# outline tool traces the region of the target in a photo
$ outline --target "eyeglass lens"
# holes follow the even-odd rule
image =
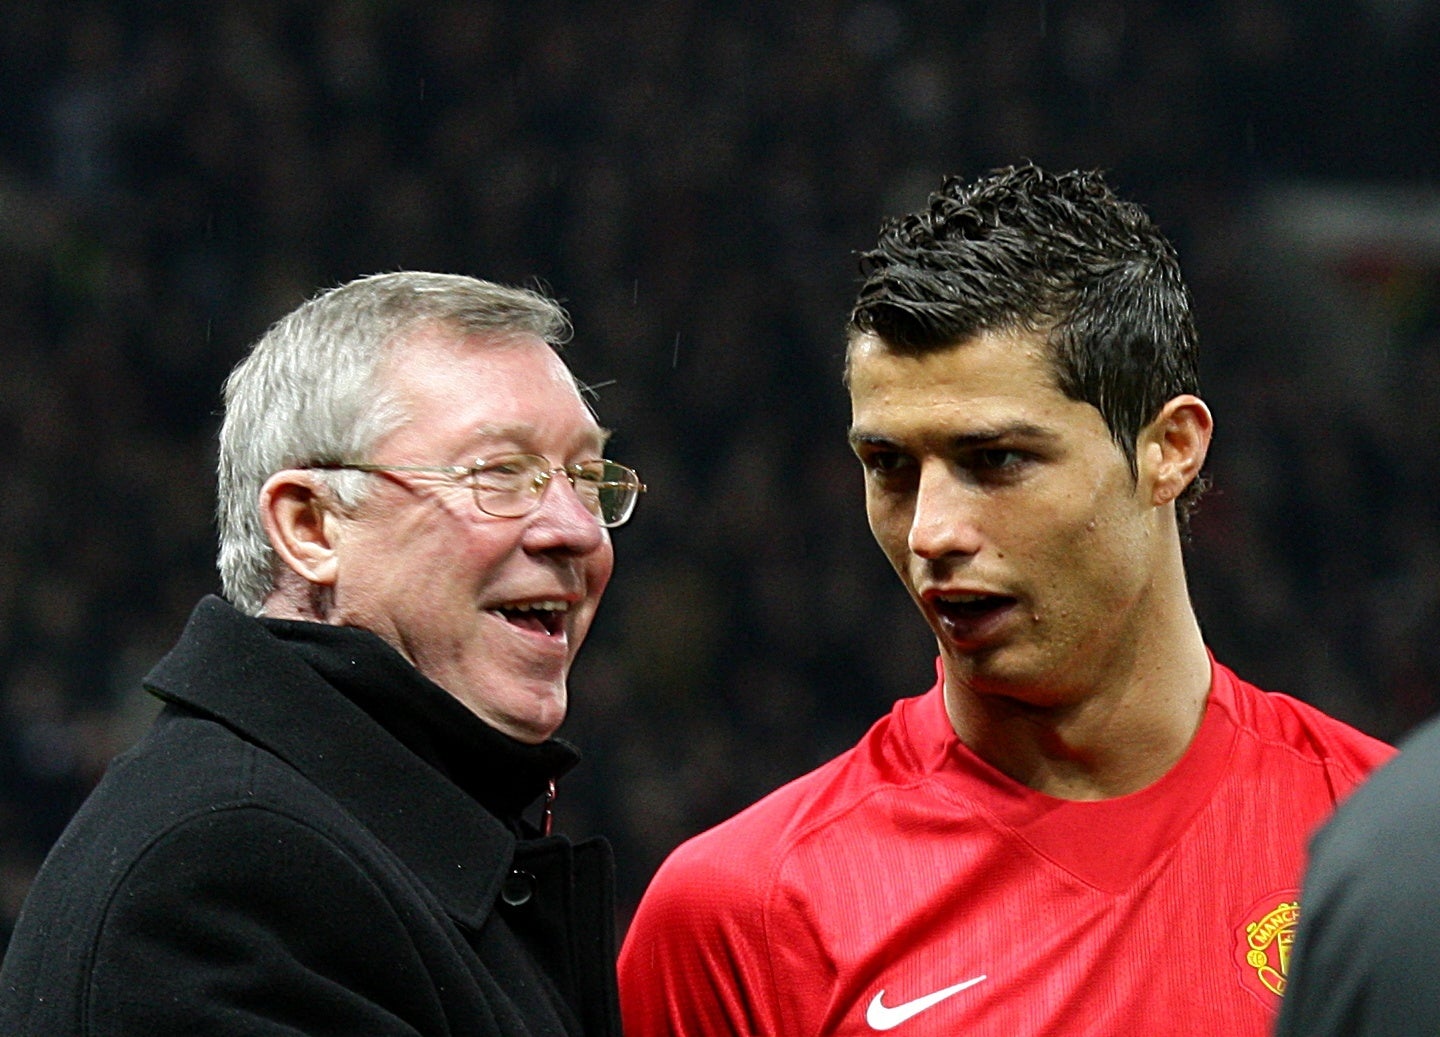
[[[474,471],[472,484],[477,504],[481,510],[498,517],[521,517],[537,507],[549,480],[562,472],[569,480],[584,504],[606,527],[622,524],[632,514],[639,492],[639,483],[634,473],[626,467],[607,460],[584,462],[561,469],[554,468],[541,456],[515,455],[493,459]]]

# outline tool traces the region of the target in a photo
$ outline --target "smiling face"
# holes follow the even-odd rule
[[[848,373],[852,402],[852,444],[865,469],[867,511],[872,531],[937,636],[952,697],[957,686],[1045,707],[1080,701],[1108,684],[1124,681],[1163,637],[1179,571],[1173,509],[1157,505],[1152,468],[1163,451],[1144,449],[1152,434],[1143,432],[1138,481],[1095,407],[1066,397],[1058,388],[1042,335],[989,331],[950,348],[913,355],[892,352],[874,336],[859,335],[851,344]]]
[[[370,629],[395,647],[423,673],[493,726],[525,742],[539,742],[550,736],[563,720],[567,703],[566,678],[611,574],[614,558],[609,536],[564,478],[551,478],[535,511],[520,518],[496,518],[478,511],[468,485],[431,474],[397,472],[371,474],[369,492],[353,511],[335,516],[333,580],[327,622]],[[380,381],[396,397],[409,420],[377,443],[366,461],[384,465],[467,465],[501,453],[541,454],[555,467],[600,457],[605,439],[556,351],[534,335],[463,334],[432,325],[409,335],[380,370]]]

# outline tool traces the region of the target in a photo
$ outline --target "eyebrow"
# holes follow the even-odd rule
[[[1032,441],[1052,441],[1059,437],[1052,429],[1029,422],[1021,421],[997,427],[979,429],[974,431],[950,436],[946,441],[952,449],[970,449],[987,446],[999,441],[1013,438]],[[852,428],[847,437],[852,448],[862,446],[893,446],[898,445],[894,439],[879,433],[866,431],[862,428]]]
[[[534,426],[523,424],[481,424],[472,430],[475,440],[499,440],[517,442],[526,440],[536,432]],[[594,440],[598,449],[603,450],[613,434],[613,430],[597,425],[594,431]]]

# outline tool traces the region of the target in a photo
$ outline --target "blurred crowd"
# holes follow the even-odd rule
[[[568,736],[587,758],[560,788],[559,822],[576,835],[603,830],[615,842],[626,909],[673,844],[847,746],[894,700],[931,682],[933,647],[866,529],[839,368],[856,259],[886,216],[919,206],[945,173],[973,174],[1027,157],[1051,167],[1101,166],[1175,238],[1197,299],[1206,395],[1218,417],[1211,492],[1194,519],[1192,592],[1215,653],[1259,684],[1306,698],[1380,736],[1394,738],[1440,706],[1440,418],[1440,244],[1427,243],[1425,198],[1440,188],[1440,142],[1425,122],[1440,100],[1440,9],[1426,0],[1312,3],[1305,0],[998,2],[935,0],[445,2],[250,0],[240,5],[8,3],[0,31],[0,656],[0,944],[37,863],[107,761],[138,734],[153,709],[137,686],[202,594],[215,591],[212,463],[221,379],[263,328],[318,289],[376,271],[423,267],[549,287],[578,325],[568,356],[615,433],[612,450],[651,484],[635,520],[616,534],[618,573],[573,679]],[[1316,245],[1314,224],[1280,203],[1297,184],[1340,185],[1340,198],[1411,200],[1421,215]]]

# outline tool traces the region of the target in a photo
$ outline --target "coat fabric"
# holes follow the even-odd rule
[[[1275,1032],[1276,1037],[1407,1037],[1440,1033],[1440,853],[1440,717],[1434,717],[1413,731],[1399,745],[1400,755],[1359,788],[1312,840],[1303,890],[1303,911],[1296,931],[1286,994]]]
[[[417,725],[424,738],[385,725],[384,694],[360,707],[306,657],[340,658],[323,646],[291,643],[212,596],[199,603],[180,641],[145,682],[165,703],[148,735],[115,762],[55,846],[34,883],[0,970],[0,1032],[10,1037],[154,1037],[159,1034],[458,1035],[571,1037],[620,1033],[614,981],[613,867],[607,843],[541,835],[518,816],[519,807],[536,799],[536,761],[568,766],[558,742],[526,747],[485,726],[473,774],[450,775],[465,752],[431,753],[449,727]],[[366,673],[388,652],[379,672],[396,672],[436,689],[373,635],[351,631],[334,636],[370,639],[351,661]],[[514,805],[516,813],[499,817],[486,803]],[[476,799],[477,774],[493,795]]]

